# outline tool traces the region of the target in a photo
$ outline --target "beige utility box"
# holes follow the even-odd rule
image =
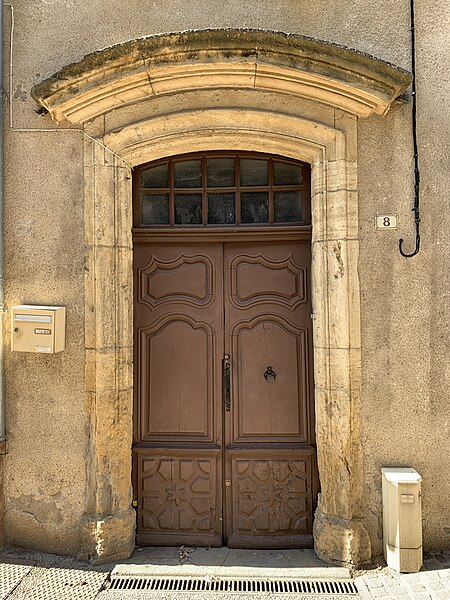
[[[422,477],[412,468],[389,468],[382,468],[383,518],[383,535],[384,555],[388,566],[400,572],[409,573],[418,572],[423,564],[422,541],[421,488]]]
[[[11,347],[12,351],[39,353],[58,353],[65,349],[65,330],[66,308],[57,306],[43,306],[21,305],[12,307],[12,330]]]

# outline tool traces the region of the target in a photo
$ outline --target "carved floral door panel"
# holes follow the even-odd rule
[[[308,241],[291,242],[233,243],[135,244],[135,373],[136,389],[134,447],[134,486],[137,497],[138,544],[172,544],[221,545],[223,540],[234,547],[306,547],[312,544],[312,521],[316,476],[312,396],[311,331],[309,284],[310,246]],[[230,364],[230,394],[228,406],[224,384],[224,362]]]

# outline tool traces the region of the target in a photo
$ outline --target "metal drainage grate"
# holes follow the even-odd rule
[[[131,577],[119,577],[111,579],[110,590],[131,591],[176,592],[205,592],[254,593],[260,592],[265,593],[285,593],[315,595],[357,595],[358,591],[353,581],[329,580],[293,580],[289,579],[217,578],[185,578],[177,577],[173,578]]]

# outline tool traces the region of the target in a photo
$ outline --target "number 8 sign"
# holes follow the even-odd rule
[[[389,229],[395,229],[398,227],[397,220],[398,215],[394,215],[376,215],[375,220],[375,228],[379,230],[391,228]]]

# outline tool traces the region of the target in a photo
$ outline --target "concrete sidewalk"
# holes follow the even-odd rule
[[[353,578],[363,600],[450,600],[450,553],[425,553],[424,569],[418,574],[398,574],[380,565],[364,571],[351,571],[345,568],[326,565],[317,559],[311,550],[275,550],[257,551],[251,550],[168,548],[147,548],[136,551],[129,560],[94,568],[73,558],[24,551],[5,551],[0,554],[0,600],[106,600],[144,598],[199,600],[204,596],[201,592],[186,594],[141,593],[108,591],[110,576],[126,575],[143,576],[147,575],[201,577],[271,577],[327,579]],[[227,597],[235,599],[241,598],[283,598],[283,594],[248,594],[217,594],[223,600]],[[300,596],[289,594],[291,600]]]

